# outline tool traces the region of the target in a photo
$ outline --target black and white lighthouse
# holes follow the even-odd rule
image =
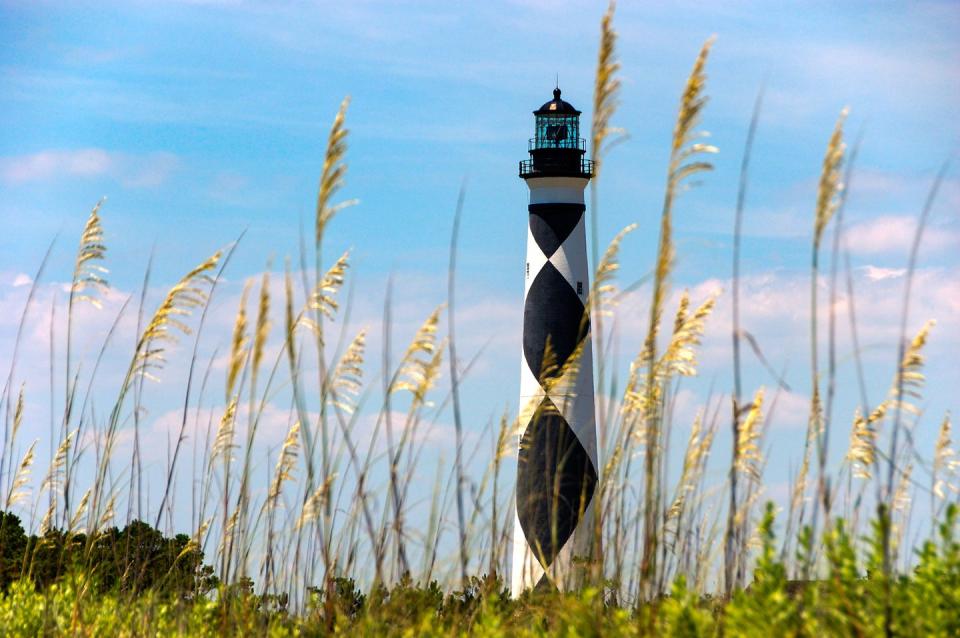
[[[568,589],[579,585],[592,548],[594,500],[598,477],[590,321],[586,311],[590,285],[586,245],[584,191],[593,173],[593,162],[585,157],[585,141],[579,137],[580,112],[563,99],[558,87],[552,99],[534,112],[536,123],[535,136],[529,140],[529,159],[520,162],[519,173],[529,188],[528,223],[520,394],[520,412],[515,525],[511,585],[513,596],[529,588],[552,586]]]

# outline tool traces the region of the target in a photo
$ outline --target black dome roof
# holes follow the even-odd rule
[[[534,111],[534,115],[580,115],[581,112],[574,107],[569,103],[561,99],[561,89],[555,88],[553,92],[554,98],[541,106],[538,110]]]

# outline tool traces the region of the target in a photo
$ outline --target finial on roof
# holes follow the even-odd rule
[[[553,92],[554,98],[555,100],[559,100],[561,95],[561,91],[559,87],[555,88]]]

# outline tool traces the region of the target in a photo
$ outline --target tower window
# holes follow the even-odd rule
[[[576,293],[579,297],[583,295],[583,286],[582,281],[578,281],[576,287]]]
[[[526,262],[526,268],[525,273],[527,278],[528,278],[530,273],[529,262]]]

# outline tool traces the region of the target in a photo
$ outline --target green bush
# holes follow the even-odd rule
[[[181,534],[169,539],[145,522],[135,520],[121,530],[115,527],[106,529],[91,536],[50,529],[41,536],[25,534],[19,518],[13,514],[0,512],[0,590],[6,591],[15,582],[21,581],[29,583],[38,590],[44,590],[62,581],[70,573],[83,573],[88,583],[99,592],[115,592],[121,594],[137,594],[149,591],[168,597],[191,598],[211,592],[218,585],[211,566],[203,565],[203,553],[192,545],[188,536]]]

